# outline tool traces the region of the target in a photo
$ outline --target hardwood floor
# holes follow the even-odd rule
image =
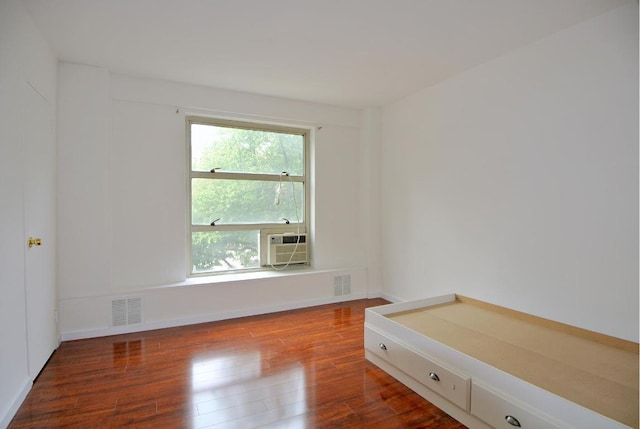
[[[218,322],[62,343],[35,383],[9,428],[232,428],[431,428],[460,429],[462,425],[366,360],[363,349],[364,308],[387,303],[380,299],[362,300]]]

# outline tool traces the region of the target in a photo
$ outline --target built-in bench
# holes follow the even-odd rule
[[[638,344],[563,324],[457,295],[449,295],[430,299],[388,305],[367,309],[365,321],[365,351],[368,359],[466,425],[475,428],[503,427],[544,428],[638,428],[638,379],[639,375]]]

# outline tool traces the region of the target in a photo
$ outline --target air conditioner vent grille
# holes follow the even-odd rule
[[[274,234],[268,236],[268,264],[273,265],[299,264],[308,262],[308,247],[306,234]]]

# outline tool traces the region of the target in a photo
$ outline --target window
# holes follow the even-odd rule
[[[187,117],[187,138],[189,146],[190,244],[190,275],[233,270],[254,269],[270,265],[267,256],[269,234],[292,234],[297,237],[305,233],[308,220],[308,181],[306,176],[308,159],[308,130],[278,126],[194,117]]]

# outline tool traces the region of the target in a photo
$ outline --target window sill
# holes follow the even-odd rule
[[[307,266],[291,267],[285,270],[278,271],[269,269],[246,272],[224,273],[189,277],[182,281],[166,284],[146,287],[140,289],[149,290],[155,290],[179,287],[199,286],[219,284],[248,281],[264,279],[288,277],[336,272],[343,272],[355,267],[350,267],[331,269],[317,269]]]
[[[298,276],[320,275],[330,273],[338,274],[362,269],[364,267],[358,267],[352,266],[348,267],[317,269],[307,266],[297,266],[282,271],[272,270],[268,269],[248,272],[240,272],[189,277],[182,281],[169,283],[126,288],[121,288],[111,291],[111,294],[120,293],[132,294],[154,291],[159,291],[176,288],[207,286],[212,285],[219,285],[238,282],[243,282],[276,278],[284,278]]]
[[[170,286],[182,286],[206,284],[221,283],[278,277],[286,277],[295,275],[315,273],[321,272],[326,270],[317,270],[305,265],[293,266],[283,270],[268,269],[270,268],[239,272],[223,273],[196,275],[189,277],[184,281],[173,284]]]

